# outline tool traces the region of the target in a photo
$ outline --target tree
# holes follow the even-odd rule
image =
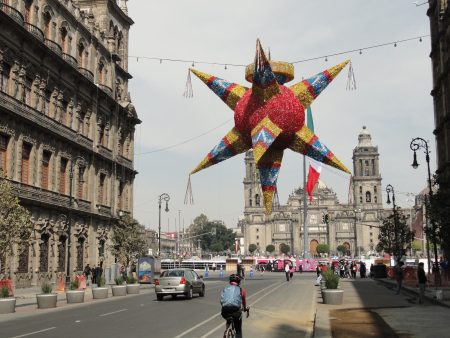
[[[422,243],[419,241],[418,240],[414,240],[411,247],[414,252],[421,251],[422,251]]]
[[[281,243],[280,246],[280,251],[284,254],[288,254],[290,250],[290,246],[284,243]]]
[[[379,237],[378,235],[379,242],[377,245],[377,251],[380,249],[386,253],[394,256],[398,262],[405,253],[410,247],[415,234],[409,228],[405,215],[401,212],[399,207],[397,207],[396,212],[384,219],[383,224],[380,228]]]
[[[271,244],[270,244],[266,246],[266,251],[270,253],[271,255],[275,250],[275,246]]]
[[[257,245],[255,244],[250,244],[248,248],[248,250],[252,255],[257,249]]]
[[[232,230],[227,228],[222,221],[212,221],[208,220],[207,215],[202,214],[195,218],[193,224],[190,225],[188,231],[190,237],[192,237],[192,241],[195,242],[199,239],[201,240],[201,246],[202,250],[213,252],[222,252],[233,249],[235,238],[235,234]],[[213,229],[215,229],[215,234],[213,234]]]
[[[318,244],[316,249],[317,253],[321,254],[322,253],[326,253],[328,254],[330,250],[330,246],[327,244],[321,243],[323,244]]]
[[[6,262],[6,257],[13,255],[14,246],[17,245],[18,252],[22,252],[25,247],[27,246],[33,229],[33,225],[30,213],[23,207],[20,204],[19,198],[15,195],[12,187],[9,181],[4,178],[2,170],[0,168],[0,259],[4,258],[4,262]]]
[[[144,235],[144,228],[134,219],[130,217],[122,217],[115,225],[113,231],[111,253],[122,263],[128,268],[132,261],[145,254],[147,248],[147,244]]]
[[[348,250],[347,246],[343,245],[339,245],[337,248],[337,251],[341,253],[342,254],[346,253]]]
[[[436,241],[439,245],[439,242],[444,252],[444,256],[448,259],[450,258],[450,181],[448,177],[446,178],[442,173],[434,176],[435,183],[438,187],[437,192],[432,197],[430,205],[429,203],[428,214],[429,218],[435,222],[436,230],[435,228]],[[430,227],[426,229],[427,236],[432,242],[433,238],[433,233],[431,223]]]

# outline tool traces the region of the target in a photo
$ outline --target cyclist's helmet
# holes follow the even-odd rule
[[[233,282],[239,285],[240,285],[241,279],[237,274],[231,274],[229,278],[231,284]]]

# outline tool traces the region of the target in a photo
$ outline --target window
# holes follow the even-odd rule
[[[98,202],[99,204],[103,204],[104,192],[104,187],[106,175],[104,174],[100,174],[99,180],[98,193]]]
[[[21,174],[21,182],[25,184],[29,184],[29,173],[30,167],[29,169],[31,151],[32,149],[32,145],[24,142],[22,147]]]
[[[119,210],[121,210],[123,209],[122,200],[123,198],[124,184],[125,183],[121,182],[119,184],[118,199],[118,204],[117,206]]]
[[[7,149],[9,138],[8,136],[0,134],[0,168],[3,172],[3,174],[6,174],[7,172]]]
[[[49,252],[49,236],[48,234],[44,234],[41,236],[41,240],[39,248],[40,250],[40,259],[39,272],[48,272]]]
[[[368,190],[366,193],[366,202],[370,203],[371,201],[371,194]]]
[[[68,160],[64,158],[61,158],[60,167],[60,174],[59,189],[59,193],[61,194],[65,194],[66,192],[66,175]]]
[[[78,172],[78,179],[77,194],[77,198],[79,199],[83,199],[84,181],[84,179],[85,167],[79,167]]]
[[[68,33],[66,27],[61,27],[60,31],[61,33],[61,46],[63,53],[67,53],[68,51]]]
[[[45,12],[44,15],[44,28],[43,30],[44,36],[46,39],[50,39],[50,28],[51,16],[49,12]]]
[[[259,235],[257,235],[256,237],[257,241],[259,239]]]
[[[105,127],[104,125],[100,125],[99,127],[98,144],[100,145],[104,145],[105,133]]]
[[[105,67],[103,62],[100,62],[98,66],[97,78],[97,82],[100,84],[103,84],[104,80],[104,71]]]
[[[31,13],[32,0],[26,0],[25,3],[24,21],[28,23],[31,23],[31,17],[32,11]]]
[[[42,163],[41,182],[41,187],[44,189],[48,189],[49,173],[49,168],[51,156],[51,153],[47,151],[44,151],[43,154]]]
[[[256,206],[260,206],[260,198],[259,194],[256,194],[255,197],[255,202]]]
[[[256,228],[256,232],[259,232],[259,228]]]
[[[78,52],[77,57],[78,65],[79,67],[83,67],[84,57],[84,45],[80,42],[78,46]]]

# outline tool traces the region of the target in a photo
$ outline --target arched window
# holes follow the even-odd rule
[[[369,203],[371,202],[371,194],[368,190],[366,193],[366,202],[370,202]]]
[[[260,198],[259,194],[256,194],[255,197],[255,202],[256,206],[260,206]]]
[[[46,11],[48,12],[44,12],[43,17],[44,17],[43,24],[43,29],[44,37],[47,39],[51,39],[50,22],[51,24],[51,16],[50,12]]]
[[[40,247],[40,260],[39,271],[42,272],[48,272],[49,251],[49,235],[44,233],[41,237]]]
[[[24,3],[24,21],[28,23],[32,23],[32,19],[31,14],[32,16],[32,10],[31,12],[33,0],[25,0]]]
[[[60,34],[61,42],[61,46],[63,53],[68,53],[68,33],[67,28],[63,26],[60,30],[61,36]]]
[[[97,83],[102,84],[104,84],[104,78],[105,66],[103,61],[100,61],[98,65],[97,76]]]
[[[85,48],[84,44],[80,41],[78,45],[77,52],[77,56],[78,66],[80,67],[84,67],[84,54]]]

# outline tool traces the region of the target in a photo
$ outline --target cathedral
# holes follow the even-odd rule
[[[381,177],[379,169],[379,158],[378,147],[373,145],[371,136],[364,126],[358,137],[358,144],[353,151],[353,176],[351,182],[351,200],[346,204],[340,203],[335,192],[329,187],[319,180],[314,189],[312,196],[312,203],[307,197],[306,234],[307,244],[305,248],[305,237],[304,196],[302,188],[297,189],[289,196],[286,205],[275,204],[271,214],[267,216],[262,201],[262,193],[258,175],[251,150],[246,153],[245,160],[244,196],[245,202],[244,216],[240,223],[246,251],[250,244],[256,244],[258,253],[264,254],[267,246],[271,244],[275,246],[275,254],[280,252],[280,246],[284,244],[289,245],[291,254],[298,256],[308,255],[312,257],[317,255],[316,249],[318,244],[328,244],[332,255],[337,253],[338,246],[345,246],[349,255],[356,256],[374,253],[378,238],[378,234],[382,216]]]

